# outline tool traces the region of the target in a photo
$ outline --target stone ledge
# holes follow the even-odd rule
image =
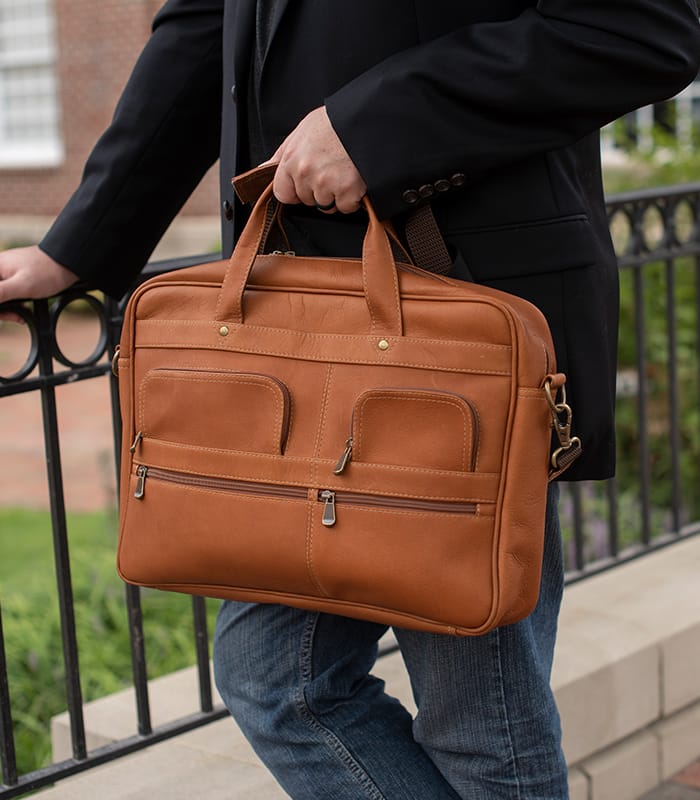
[[[565,752],[569,764],[575,764],[662,719],[681,704],[688,706],[700,700],[700,648],[698,642],[700,621],[700,537],[694,537],[573,585],[566,590],[559,623],[559,633],[552,681],[562,716]]]
[[[571,769],[572,800],[621,800],[634,794],[615,794],[624,776],[641,764],[645,769],[629,792],[650,788],[650,784],[671,774],[700,755],[700,648],[698,642],[700,619],[700,537],[696,537],[567,588],[561,615],[553,682],[562,717],[565,750]],[[283,797],[231,721],[224,720],[128,758],[128,771],[123,761],[103,767],[44,792],[47,800],[79,800],[99,794],[100,799],[153,800],[152,781],[161,759],[177,759],[177,781],[164,774],[161,795],[173,798],[198,796],[192,789],[210,780],[203,763],[210,756],[215,784],[218,766],[229,765],[228,799],[264,800]],[[132,735],[135,729],[133,692],[129,690],[89,704],[84,711],[90,746]],[[192,668],[151,682],[152,715],[154,726],[196,710],[197,682]],[[388,690],[413,709],[409,683],[399,654],[381,660],[376,672],[386,679]],[[68,720],[65,714],[53,719],[52,732],[55,759],[65,758],[70,753]],[[207,796],[215,800],[221,795],[207,783]],[[135,776],[137,769],[145,770],[142,786]],[[116,781],[120,792],[109,794],[108,786]],[[89,794],[78,794],[80,784]],[[177,786],[188,787],[179,795]]]

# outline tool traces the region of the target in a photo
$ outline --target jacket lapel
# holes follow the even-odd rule
[[[270,34],[267,49],[263,61],[261,75],[261,83],[263,78],[268,54],[273,46],[275,38],[277,34],[284,15],[289,5],[289,0],[277,0],[274,6],[274,10],[270,28]],[[255,10],[255,0],[251,4],[253,7],[253,15]]]
[[[231,29],[231,44],[233,51],[234,78],[239,87],[247,87],[247,83],[250,66],[251,54],[255,36],[255,20],[256,0],[235,0],[231,16],[232,22]]]

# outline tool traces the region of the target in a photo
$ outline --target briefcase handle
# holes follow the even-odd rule
[[[363,244],[362,255],[363,287],[371,322],[371,333],[381,338],[402,335],[403,329],[397,270],[387,228],[378,218],[369,199],[365,197],[362,202],[368,216],[368,225]],[[244,323],[244,294],[251,271],[274,219],[277,202],[273,195],[272,184],[269,180],[266,188],[262,191],[240,236],[230,260],[221,289],[217,306],[217,319],[223,322]]]
[[[430,204],[426,203],[413,210],[405,220],[404,233],[410,252],[410,257],[396,235],[390,223],[385,222],[386,227],[394,248],[410,259],[416,265],[422,269],[437,274],[448,275],[452,266],[452,259],[434,216]],[[278,163],[268,163],[252,169],[234,178],[232,184],[239,199],[245,204],[254,204],[268,185],[273,181]]]

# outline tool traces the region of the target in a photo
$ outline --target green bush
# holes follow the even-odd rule
[[[20,510],[0,510],[0,544],[3,554],[0,566],[3,622],[19,770],[23,773],[45,765],[51,757],[49,726],[51,717],[66,710],[65,686],[60,627],[52,562],[51,529],[48,513]],[[131,685],[130,647],[124,588],[115,571],[116,521],[111,513],[70,515],[68,523],[76,622],[83,695],[85,702],[112,693]],[[142,599],[149,679],[193,664],[195,659],[190,597],[147,590],[142,592]],[[211,601],[208,605],[209,624],[211,628],[217,604]]]
[[[625,157],[623,162],[615,165],[607,164],[604,169],[604,182],[606,195],[649,188],[665,187],[691,182],[700,181],[700,153],[697,146],[682,145],[667,132],[657,127],[652,133],[653,149],[647,153],[635,150],[630,142],[618,133],[618,144],[621,144]],[[693,137],[695,142],[700,141],[700,131],[695,130]],[[618,120],[617,129],[621,129],[622,123]]]

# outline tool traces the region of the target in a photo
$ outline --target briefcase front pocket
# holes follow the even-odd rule
[[[476,468],[479,436],[478,411],[469,400],[456,393],[418,388],[373,388],[362,393],[355,403],[352,415],[352,436],[350,441],[353,461],[425,469],[470,472]]]
[[[137,425],[139,435],[146,438],[203,448],[210,448],[276,455],[284,453],[289,427],[291,404],[290,394],[285,384],[273,376],[244,372],[191,369],[177,369],[159,368],[148,372],[140,386]]]

